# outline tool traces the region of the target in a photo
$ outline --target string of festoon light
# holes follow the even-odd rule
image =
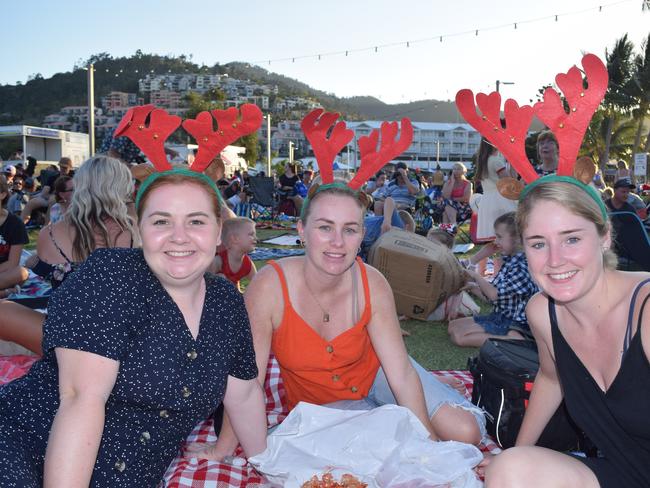
[[[637,2],[640,0],[620,0],[610,3],[606,3],[596,6],[582,9],[504,23],[498,25],[479,27],[462,31],[434,35],[427,37],[387,43],[378,43],[371,46],[338,50],[313,54],[288,56],[278,58],[247,61],[254,65],[270,65],[274,63],[293,62],[312,59],[321,60],[328,57],[341,56],[348,57],[353,54],[364,53],[378,53],[382,50],[393,48],[409,48],[419,44],[435,42],[442,43],[448,39],[464,36],[471,36],[478,37],[482,33],[506,29],[517,30],[528,24],[547,22],[560,22],[563,18],[596,12],[601,13],[608,9],[633,2]],[[117,77],[124,73],[136,73],[144,75],[151,74],[173,74],[195,72],[197,71],[187,67],[178,69],[156,70],[140,70],[108,68],[103,69],[95,67],[95,71],[109,73]],[[650,11],[650,0],[641,0],[642,11]],[[204,65],[198,68],[199,72],[208,72],[212,68]]]
[[[358,48],[353,48],[313,54],[289,56],[271,59],[261,59],[250,63],[260,65],[284,62],[290,62],[294,63],[301,60],[314,59],[320,60],[326,57],[341,56],[348,56],[358,53],[375,53],[388,48],[409,48],[417,44],[436,42],[440,43],[449,38],[472,35],[478,37],[481,32],[509,29],[517,30],[523,25],[548,21],[559,22],[561,18],[593,12],[602,12],[606,9],[630,2],[635,2],[639,0],[620,0],[618,1],[583,9],[505,23],[493,26],[481,27],[457,32],[433,35],[429,37],[379,44]],[[642,0],[642,11],[650,10],[650,0]]]

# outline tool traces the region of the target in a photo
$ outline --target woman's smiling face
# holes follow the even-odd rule
[[[348,195],[330,194],[321,195],[312,204],[306,224],[299,221],[298,229],[301,237],[306,243],[307,255],[314,265],[327,273],[336,275],[344,272],[353,264],[363,237],[363,211],[354,197]]]
[[[609,234],[604,237],[599,236],[594,223],[571,212],[561,205],[552,201],[543,200],[538,202],[531,212],[525,229],[522,234],[524,247],[530,270],[534,279],[541,288],[558,302],[567,303],[584,297],[592,288],[604,272],[603,259],[603,248],[610,245]]]
[[[195,184],[190,183],[174,184],[169,183],[154,189],[147,198],[139,225],[141,234],[143,252],[149,267],[166,288],[186,285],[201,278],[210,265],[215,255],[216,247],[219,243],[221,226],[215,214],[212,201],[206,190]]]

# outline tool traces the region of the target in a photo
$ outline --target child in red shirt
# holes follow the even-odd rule
[[[257,241],[255,223],[250,219],[243,217],[239,217],[229,219],[224,221],[221,234],[222,242],[221,250],[217,252],[211,272],[222,275],[234,284],[241,291],[239,280],[245,278],[251,279],[256,274],[256,266],[247,254],[254,250]]]

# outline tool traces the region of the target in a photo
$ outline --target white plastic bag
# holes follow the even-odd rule
[[[428,439],[428,432],[411,411],[405,408],[393,405],[386,405],[369,411],[348,411],[324,407],[300,402],[285,420],[267,439],[267,449],[262,453],[249,459],[250,463],[276,486],[299,487],[313,476],[329,472],[338,480],[344,474],[352,474],[372,488],[421,487],[449,486],[456,488],[473,488],[482,486],[471,469],[483,459],[480,452],[475,446],[454,442],[433,442]]]

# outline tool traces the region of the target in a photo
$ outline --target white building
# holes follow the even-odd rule
[[[409,148],[398,158],[408,163],[410,161],[410,166],[423,168],[434,167],[438,161],[443,168],[449,168],[454,161],[470,161],[478,150],[481,138],[480,134],[467,123],[412,122],[414,131],[413,140]],[[353,154],[357,154],[358,146],[357,142],[360,137],[367,136],[374,129],[380,129],[382,121],[364,121],[360,122],[347,122],[347,127],[356,133],[350,145],[350,150]]]

